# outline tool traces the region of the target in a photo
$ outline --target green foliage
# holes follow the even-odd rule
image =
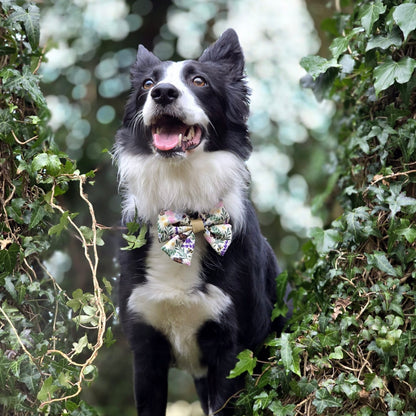
[[[333,121],[333,130],[338,140],[338,148],[334,157],[336,171],[324,196],[337,195],[338,213],[341,207],[343,212],[324,229],[313,229],[310,241],[303,246],[304,260],[288,275],[296,287],[292,294],[295,310],[289,332],[267,342],[270,358],[256,375],[247,375],[247,391],[238,399],[239,409],[243,415],[413,415],[416,408],[416,322],[415,318],[416,206],[416,122],[414,118],[416,111],[416,4],[412,1],[386,0],[362,0],[350,5],[348,13],[338,12],[331,22],[324,23],[335,37],[330,46],[331,58],[307,57],[300,62],[312,78],[307,82],[319,99],[330,98],[337,104],[337,112]]]
[[[108,296],[101,289],[96,275],[97,257],[96,246],[102,243],[92,207],[83,190],[91,173],[81,175],[74,162],[57,149],[48,125],[49,114],[45,99],[40,89],[38,72],[43,56],[39,48],[39,10],[37,6],[25,1],[2,1],[0,7],[0,76],[2,80],[0,92],[0,206],[0,384],[0,413],[17,416],[41,414],[58,415],[97,415],[95,411],[79,399],[82,386],[96,377],[96,369],[93,363],[101,346],[113,343],[111,331],[106,330],[107,313],[112,313],[113,308],[109,299],[111,288],[108,282],[104,282]],[[82,242],[86,261],[89,265],[92,277],[93,293],[74,292],[72,297],[62,289],[46,268],[44,262],[58,246],[58,237],[70,228]],[[58,196],[65,194],[70,186],[79,188],[80,197],[90,209],[92,227],[78,226],[73,221],[77,214],[65,210],[59,205]]]

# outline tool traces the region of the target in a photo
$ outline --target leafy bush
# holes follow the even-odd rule
[[[97,414],[78,397],[84,383],[94,379],[97,371],[93,363],[102,344],[112,342],[111,329],[106,327],[107,315],[114,311],[111,303],[101,287],[97,277],[97,246],[101,241],[93,209],[83,189],[94,173],[81,174],[74,163],[57,148],[48,126],[49,112],[39,85],[38,70],[43,58],[43,52],[39,48],[39,11],[37,6],[27,1],[16,2],[7,0],[0,2],[0,76],[2,80],[0,94],[0,201],[0,385],[0,413],[10,415],[33,415],[38,413],[57,414]],[[92,293],[77,290],[71,295],[67,294],[45,267],[44,260],[50,256],[59,244],[58,237],[69,228],[81,242],[85,258],[91,271]],[[58,197],[66,193],[71,186],[79,188],[78,195],[90,211],[91,227],[79,226],[73,221],[77,214],[65,210],[58,201]],[[107,295],[111,292],[111,286],[105,281]]]
[[[248,376],[248,389],[238,400],[242,415],[267,415],[414,415],[416,407],[416,350],[415,285],[416,235],[416,87],[416,4],[410,1],[388,0],[365,1],[343,4],[351,13],[338,12],[335,17],[324,22],[323,26],[334,38],[330,46],[331,59],[315,56],[305,57],[301,63],[310,75],[302,81],[320,98],[331,98],[336,104],[338,110],[333,122],[333,129],[338,140],[338,145],[326,195],[335,195],[343,213],[325,229],[314,229],[310,241],[303,247],[304,257],[298,268],[288,275],[297,285],[293,295],[295,313],[290,326],[291,331],[267,343],[271,359],[264,364],[260,375]],[[253,372],[256,358],[246,352],[241,355],[235,373]]]

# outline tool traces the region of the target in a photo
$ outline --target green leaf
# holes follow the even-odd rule
[[[369,373],[364,376],[364,382],[367,390],[369,391],[373,390],[377,388],[381,390],[385,389],[384,388],[383,381],[379,376],[374,373]]]
[[[330,408],[336,408],[341,407],[343,402],[342,399],[332,395],[326,388],[321,388],[320,390],[316,391],[315,396],[313,403],[316,408],[317,414],[323,413],[325,409]]]
[[[329,354],[329,359],[334,359],[338,360],[343,359],[343,353],[342,348],[341,346],[337,346],[336,348],[335,346],[334,352]]]
[[[312,239],[318,252],[321,253],[326,253],[335,248],[340,241],[342,241],[342,236],[337,230],[333,229],[323,230],[320,228],[314,228],[311,232]]]
[[[116,342],[116,339],[114,339],[111,327],[108,327],[105,334],[104,343],[106,347],[110,347],[112,345]]]
[[[312,77],[315,81],[319,75],[324,73],[330,68],[339,68],[342,66],[334,59],[328,60],[319,56],[313,55],[301,58],[300,64]]]
[[[36,155],[33,160],[31,165],[32,171],[37,172],[41,170],[45,168],[47,173],[53,176],[57,176],[62,168],[62,164],[59,158],[56,154],[41,153]]]
[[[10,133],[13,129],[13,120],[9,110],[7,109],[0,109],[0,137],[5,137],[10,134]]]
[[[410,79],[414,70],[416,67],[416,60],[409,57],[403,57],[399,62],[394,61],[390,58],[385,62],[374,69],[374,75],[375,81],[374,86],[377,94],[391,86],[395,81],[401,84],[407,83]]]
[[[92,228],[85,226],[80,226],[79,228],[81,232],[85,238],[88,244],[92,244],[94,240],[94,232]],[[104,245],[104,241],[101,237],[103,233],[104,230],[96,229],[96,245],[98,246],[102,246]]]
[[[290,334],[286,333],[282,333],[280,339],[281,351],[281,357],[283,365],[285,369],[291,371],[300,377],[301,376],[300,369],[300,361],[298,353],[293,351],[292,346],[290,342]]]
[[[46,101],[39,87],[39,77],[33,74],[28,66],[24,65],[21,72],[17,70],[9,68],[6,68],[0,71],[0,75],[3,79],[3,87],[4,89],[15,93],[21,96],[27,96],[37,104],[42,107],[46,106]]]
[[[72,219],[78,215],[78,213],[70,213],[69,211],[65,211],[61,216],[59,224],[57,224],[51,227],[48,231],[48,235],[52,235],[56,234],[60,236],[63,230],[67,229],[69,223],[69,219]]]
[[[401,235],[405,237],[407,241],[411,244],[416,240],[416,229],[410,226],[402,229],[395,230],[395,232],[397,235]]]
[[[393,277],[398,277],[398,273],[397,272],[390,263],[387,258],[384,252],[379,252],[377,251],[372,254],[366,254],[368,261],[369,265],[374,267]]]
[[[405,39],[406,40],[410,32],[416,29],[416,3],[405,3],[396,7],[393,13],[393,17],[395,21],[402,31]]]
[[[285,299],[286,292],[288,279],[288,272],[284,270],[276,279],[276,303],[274,309],[272,313],[272,320],[276,319],[277,317],[286,315],[288,308]]]
[[[226,378],[234,378],[246,372],[248,372],[251,376],[253,373],[253,371],[257,363],[257,359],[250,350],[246,349],[237,355],[238,361],[234,369],[230,370],[230,375]]]
[[[406,196],[403,192],[398,195],[396,193],[392,191],[392,195],[388,198],[387,199],[388,204],[389,202],[389,207],[391,211],[391,216],[394,218],[398,212],[401,212],[402,207],[411,206],[416,206],[416,199]]]
[[[268,407],[269,410],[273,412],[273,415],[280,416],[292,416],[296,406],[295,404],[291,404],[283,405],[280,400],[274,400]]]
[[[88,338],[86,334],[81,338],[80,338],[78,342],[74,342],[73,344],[74,352],[76,355],[81,353],[84,349],[84,348],[88,346]]]
[[[347,35],[342,37],[338,37],[334,39],[329,47],[333,56],[333,58],[337,60],[341,54],[346,51],[351,40],[355,35],[363,30],[362,28],[355,28]]]
[[[29,225],[29,229],[33,229],[35,227],[40,223],[47,213],[47,212],[43,206],[39,204],[35,203],[34,202],[33,207],[31,213]]]
[[[13,22],[22,22],[29,42],[33,49],[37,48],[39,44],[40,31],[40,27],[39,23],[40,17],[39,9],[35,4],[30,4],[26,11],[23,7],[14,6],[15,11],[10,15],[9,19]]]
[[[4,283],[4,287],[12,297],[12,298],[16,300],[18,295],[17,294],[16,289],[11,277],[9,275],[7,278],[6,276]]]
[[[366,48],[366,52],[375,48],[379,48],[384,50],[392,46],[400,47],[403,43],[400,31],[396,27],[386,36],[376,36],[371,38],[368,42]]]
[[[371,2],[365,5],[361,6],[359,16],[361,23],[365,30],[368,35],[370,33],[375,22],[377,22],[381,14],[382,14],[386,11],[386,7],[381,0],[376,0],[375,2]]]
[[[0,270],[2,270],[7,273],[12,273],[17,261],[18,255],[20,251],[19,247],[16,243],[12,243],[7,249],[0,250]]]
[[[122,237],[127,241],[128,245],[124,247],[120,248],[120,250],[131,250],[139,248],[145,245],[147,241],[145,237],[147,232],[147,226],[145,225],[141,225],[139,235],[129,234],[122,234]],[[134,228],[133,225],[130,226]],[[129,224],[133,224],[134,223],[129,223]]]
[[[69,373],[67,372],[60,372],[58,377],[58,381],[60,385],[64,387],[69,388],[71,387],[71,377]]]
[[[44,382],[40,390],[37,395],[37,399],[42,402],[47,400],[51,398],[56,390],[58,389],[58,386],[54,385],[53,382],[54,380],[52,376],[49,376]]]

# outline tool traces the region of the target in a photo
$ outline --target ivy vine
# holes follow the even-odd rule
[[[60,415],[97,415],[96,411],[79,398],[83,385],[96,377],[95,359],[100,348],[113,342],[111,329],[105,325],[114,309],[110,301],[111,285],[107,280],[100,281],[97,275],[98,256],[97,245],[102,243],[101,237],[102,231],[97,224],[93,208],[84,189],[94,176],[94,172],[81,173],[74,162],[58,149],[48,125],[49,113],[45,99],[39,87],[38,71],[45,53],[39,49],[39,8],[31,2],[3,0],[0,4],[0,203],[0,385],[0,413],[18,416],[39,414]],[[68,232],[77,237],[83,248],[84,257],[90,271],[93,290],[90,294],[79,289],[70,294],[63,290],[45,266],[44,260],[52,254],[62,232]],[[90,215],[91,226],[80,226],[75,223],[76,213],[67,211],[61,204],[60,199],[71,186],[75,186]]]
[[[285,272],[297,287],[292,295],[295,309],[289,332],[268,341],[270,360],[255,374],[256,357],[244,351],[240,358],[234,373],[247,372],[248,388],[238,399],[239,411],[245,415],[309,415],[410,416],[416,413],[416,321],[415,307],[416,291],[416,74],[416,4],[412,1],[386,0],[364,1],[338,1],[338,11],[334,17],[323,22],[323,27],[331,34],[330,57],[309,56],[302,59],[301,64],[309,74],[302,82],[314,91],[318,99],[332,99],[337,107],[332,129],[339,142],[329,172],[330,178],[325,195],[338,200],[333,212],[343,212],[327,227],[314,229],[310,240],[303,248],[304,258],[294,271]]]

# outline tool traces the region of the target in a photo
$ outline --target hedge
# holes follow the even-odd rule
[[[105,324],[114,309],[109,299],[111,285],[97,276],[97,245],[102,243],[100,230],[95,219],[94,210],[84,189],[94,176],[93,172],[81,173],[74,162],[58,149],[48,125],[50,115],[40,88],[38,71],[46,51],[39,49],[39,8],[31,2],[5,0],[0,4],[0,162],[0,343],[0,413],[15,416],[40,414],[59,415],[94,415],[99,413],[78,398],[82,387],[96,376],[95,358],[102,345],[112,343],[112,332]],[[66,233],[75,236],[78,240],[90,271],[92,291],[87,293],[78,288],[71,294],[62,288],[45,266],[45,262],[60,245],[60,236]],[[76,213],[65,210],[62,198],[70,187],[75,189],[90,215],[90,227],[76,225]]]
[[[333,206],[333,212],[342,212],[327,227],[314,229],[310,240],[303,248],[303,259],[297,267],[285,273],[295,284],[293,295],[295,311],[288,333],[268,341],[270,358],[255,375],[255,364],[260,362],[248,351],[241,354],[236,373],[248,372],[248,389],[238,400],[241,415],[390,415],[416,415],[416,326],[415,303],[416,293],[415,272],[416,246],[416,75],[416,5],[413,1],[377,0],[373,1],[341,2],[334,17],[323,22],[323,26],[333,38],[330,48],[330,57],[309,56],[302,59],[301,64],[310,75],[302,79],[305,86],[313,89],[318,99],[331,99],[337,107],[332,129],[337,139],[337,146],[328,169],[328,187],[318,199]]]

